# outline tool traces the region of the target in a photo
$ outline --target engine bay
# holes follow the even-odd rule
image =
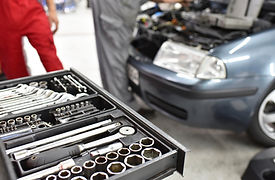
[[[221,45],[237,39],[246,37],[246,36],[272,28],[275,22],[275,10],[271,8],[275,6],[275,1],[264,1],[255,11],[255,7],[246,9],[243,15],[234,17],[236,13],[233,11],[234,15],[230,14],[229,10],[234,11],[233,8],[237,8],[237,4],[235,2],[222,0],[195,0],[187,7],[185,7],[180,4],[167,5],[159,4],[152,5],[148,8],[142,8],[137,18],[137,24],[132,43],[132,46],[142,54],[153,60],[163,42],[170,40],[184,44],[202,50],[207,51]],[[253,14],[248,17],[247,13]],[[234,10],[239,12],[239,9]]]

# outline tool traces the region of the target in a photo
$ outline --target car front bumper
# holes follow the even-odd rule
[[[133,92],[139,95],[148,105],[157,110],[174,118],[181,120],[185,123],[193,126],[234,130],[235,131],[241,131],[245,130],[252,119],[259,104],[259,99],[261,100],[267,91],[270,81],[265,77],[260,78],[250,77],[252,78],[227,79],[205,80],[180,76],[175,73],[157,66],[151,63],[138,61],[134,58],[129,56],[128,67],[129,65],[138,71],[138,84],[130,80],[130,84]],[[261,83],[261,87],[256,86]]]

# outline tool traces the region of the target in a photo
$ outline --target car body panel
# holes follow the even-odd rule
[[[238,78],[256,76],[275,76],[275,28],[270,30],[266,31],[252,35],[242,39],[234,41],[230,43],[222,45],[216,48],[211,51],[210,55],[217,57],[223,60],[226,65],[227,71],[227,78]]]
[[[194,126],[212,128],[227,129],[235,131],[241,131],[246,130],[256,111],[261,101],[270,88],[270,84],[275,79],[271,76],[254,76],[222,79],[204,80],[193,78],[180,76],[176,73],[147,62],[141,62],[132,57],[129,59],[129,63],[139,71],[139,86],[132,89],[134,92],[139,94],[146,103],[153,108],[161,112],[179,120],[182,120],[185,124]]]

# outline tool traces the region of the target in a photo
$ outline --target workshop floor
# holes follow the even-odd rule
[[[171,119],[159,113],[155,113],[147,116],[147,118],[178,141],[192,151],[187,153],[185,165],[185,177],[182,179],[191,180],[226,180],[239,179],[244,171],[249,161],[253,156],[262,149],[249,140],[245,133],[239,134],[231,132],[218,130],[202,129],[189,127],[184,125],[180,122]],[[81,72],[97,84],[101,85],[97,58],[95,46],[95,40],[93,27],[91,10],[86,8],[86,1],[82,0],[76,12],[68,14],[59,14],[60,28],[58,32],[55,36],[55,41],[57,48],[58,54],[66,69],[72,67]],[[45,72],[36,53],[25,39],[25,49],[31,73],[34,75],[40,74]],[[179,180],[183,178],[176,173],[165,179],[170,180]]]

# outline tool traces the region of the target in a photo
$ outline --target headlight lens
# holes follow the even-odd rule
[[[139,74],[138,70],[134,67],[132,65],[128,64],[128,76],[131,81],[136,85],[138,86],[139,84]]]
[[[226,78],[226,69],[224,64],[223,61],[215,57],[206,56],[200,66],[196,74],[197,79],[198,78],[205,79],[222,79]]]
[[[154,64],[161,67],[165,68],[184,76],[193,77],[204,79],[217,79],[226,78],[226,70],[225,66],[223,62],[217,58],[208,56],[206,51],[199,50],[195,48],[190,47],[180,43],[176,43],[171,41],[167,41],[163,43],[154,60]]]

